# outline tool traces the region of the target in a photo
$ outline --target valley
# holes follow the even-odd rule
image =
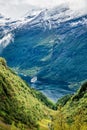
[[[0,13],[0,130],[87,130],[87,11],[78,9],[79,6],[74,9],[66,2],[66,3],[58,5],[52,8],[43,8],[31,6],[29,4],[29,10],[23,15],[19,18],[7,17]],[[0,5],[1,8],[1,2]],[[81,8],[82,9],[83,4]]]
[[[56,129],[65,130],[73,129],[78,130],[78,127],[82,129],[80,130],[86,130],[87,126],[87,82],[83,83],[78,91],[74,94],[68,95],[64,97],[59,99],[55,104],[51,101],[48,98],[38,91],[34,90],[36,89],[31,89],[25,81],[24,81],[19,77],[9,68],[8,67],[5,60],[2,58],[0,58],[0,130],[10,130],[8,129],[15,130],[49,130],[53,129],[58,130]],[[79,121],[80,119],[80,123]],[[62,122],[62,126],[61,124]]]

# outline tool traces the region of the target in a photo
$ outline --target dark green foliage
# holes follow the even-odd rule
[[[0,58],[0,64],[1,64],[6,67],[6,60],[2,58]]]
[[[78,94],[85,94],[83,93],[87,92],[87,82],[83,83],[83,84],[80,89],[79,88]]]
[[[72,100],[78,100],[84,96],[84,95],[87,91],[87,82],[86,82],[84,83],[83,83],[79,90],[77,92],[72,98]]]
[[[35,97],[45,105],[50,108],[54,110],[56,110],[57,109],[56,104],[55,104],[50,100],[42,93],[38,91],[34,90],[36,89],[31,88],[31,91],[34,97]]]
[[[67,95],[63,97],[58,100],[56,104],[58,108],[58,106],[59,106],[63,107],[70,99],[72,95]]]

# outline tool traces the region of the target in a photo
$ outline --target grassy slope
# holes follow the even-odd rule
[[[64,112],[67,113],[68,116],[73,116],[73,117],[78,114],[82,114],[83,115],[81,121],[82,119],[84,123],[85,120],[87,123],[87,82],[85,82],[76,93],[77,94],[72,95],[70,99],[66,104],[63,109],[64,109]]]
[[[59,130],[57,129],[62,130],[87,130],[87,82],[85,82],[76,93],[76,94],[70,96],[70,95],[64,97],[57,102],[58,107],[58,111],[56,113],[54,117],[55,120],[53,122],[53,128],[54,126],[55,130]]]
[[[36,127],[38,121],[47,116],[50,111],[43,103],[44,102],[39,101],[36,97],[34,91],[29,88],[24,81],[8,68],[4,59],[0,58],[0,116],[4,118],[5,122],[11,124],[13,121],[17,122],[19,121],[27,125],[28,125],[31,129],[33,125],[34,126]]]
[[[0,120],[0,130],[32,130],[30,128],[26,127],[27,128],[19,127],[19,128],[14,125],[14,123],[11,125],[5,123],[1,117]],[[21,126],[22,126],[22,125],[21,124]]]

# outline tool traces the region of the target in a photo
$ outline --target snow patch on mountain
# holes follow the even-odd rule
[[[85,18],[84,17],[82,21],[79,20],[77,23],[77,21],[69,24],[73,27],[74,27],[78,25],[83,25],[87,26],[87,19]]]
[[[50,30],[52,28],[57,28],[58,26],[59,25],[64,22],[77,18],[84,16],[83,12],[79,10],[73,10],[70,8],[69,7],[67,4],[62,4],[62,5],[54,7],[55,8],[47,9],[43,9],[33,10],[29,12],[26,14],[25,15],[21,20],[20,18],[21,23],[20,21],[21,26],[28,24],[28,27],[34,27],[36,26],[43,27],[44,30],[48,29]],[[81,24],[85,24],[86,21],[85,21]]]
[[[2,53],[3,49],[7,47],[10,43],[14,41],[13,35],[10,33],[6,35],[1,39],[0,40],[0,53]]]

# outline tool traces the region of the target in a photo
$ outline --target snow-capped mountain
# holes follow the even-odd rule
[[[82,12],[81,11],[77,11],[71,10],[66,4],[50,9],[38,9],[32,10],[24,15],[25,16],[19,19],[20,20],[13,21],[9,19],[4,23],[5,24],[0,26],[0,34],[4,34],[0,37],[0,42],[1,56],[5,57],[9,65],[17,71],[24,79],[30,83],[33,78],[33,77],[37,77],[37,82],[36,80],[35,84],[30,84],[32,85],[46,94],[53,99],[54,99],[54,94],[56,99],[62,95],[66,94],[67,93],[72,93],[73,90],[72,85],[77,87],[79,83],[84,80],[87,79],[87,55],[86,57],[87,49],[87,14],[82,14]],[[5,39],[9,39],[9,42]],[[7,32],[4,31],[7,30]]]
[[[77,11],[77,13],[75,10],[71,10],[68,6],[69,5],[62,4],[64,5],[61,5],[51,9],[47,9],[33,10],[32,14],[30,11],[29,15],[27,12],[27,15],[24,20],[25,21],[26,21],[29,26],[33,26],[33,28],[35,24],[35,26],[39,25],[40,27],[40,25],[44,27],[46,30],[46,27],[50,29],[52,28],[50,27],[55,28],[59,27],[57,26],[64,22],[67,21],[80,17],[83,15],[81,11]]]

